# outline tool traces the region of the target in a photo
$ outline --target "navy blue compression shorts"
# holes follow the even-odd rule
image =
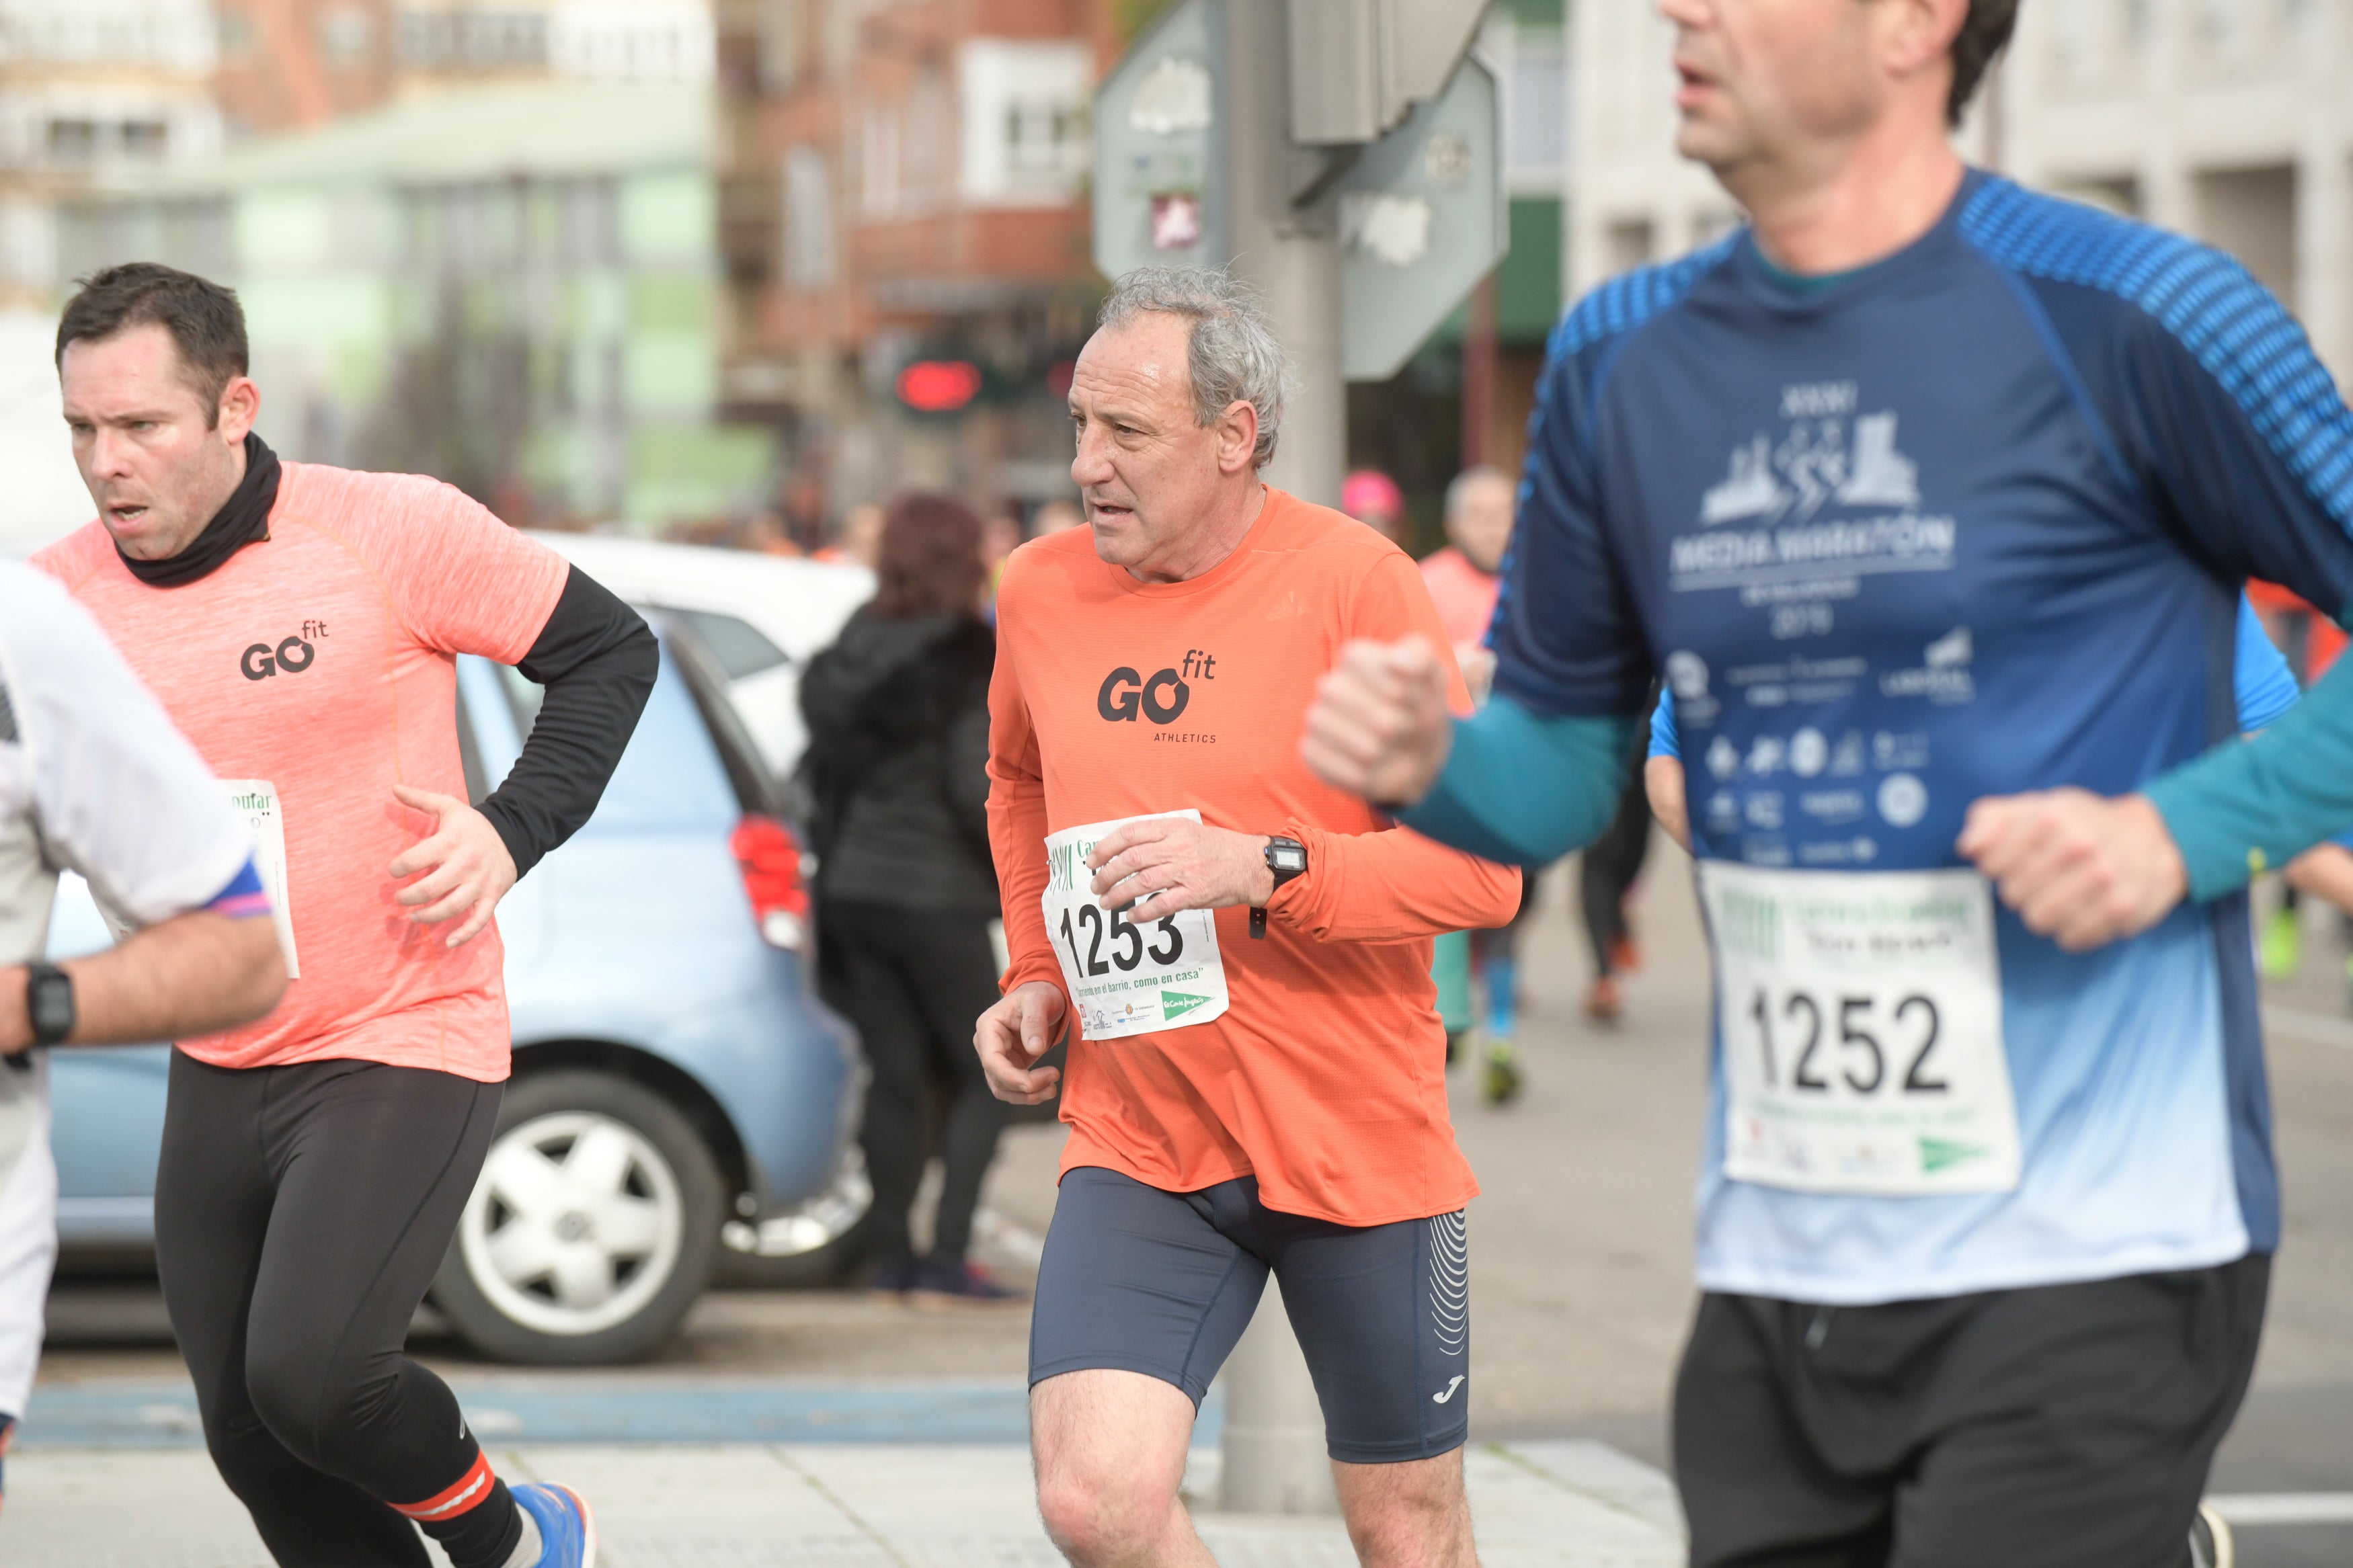
[[[1103,1168],[1078,1167],[1063,1176],[1036,1288],[1030,1346],[1030,1385],[1075,1370],[1134,1371],[1176,1385],[1198,1405],[1252,1317],[1271,1270],[1318,1390],[1331,1458],[1355,1464],[1395,1463],[1440,1456],[1463,1445],[1469,1422],[1467,1235],[1464,1212],[1358,1228],[1271,1210],[1259,1200],[1256,1177],[1242,1177],[1192,1193],[1168,1193]]]

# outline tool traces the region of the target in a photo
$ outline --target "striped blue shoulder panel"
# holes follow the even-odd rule
[[[2339,525],[2353,534],[2353,416],[2300,326],[2286,310],[2235,258],[2189,239],[2075,202],[2024,190],[2010,182],[1992,179],[1971,200],[1960,217],[1963,236],[1993,262],[2024,275],[2103,290],[2138,309],[2160,325],[2230,395],[2267,446]]]
[[[1736,233],[1672,261],[1641,267],[1616,276],[1593,288],[1563,315],[1551,335],[1546,353],[1556,362],[1602,341],[1631,331],[1681,301],[1702,278],[1732,255],[1741,235]]]

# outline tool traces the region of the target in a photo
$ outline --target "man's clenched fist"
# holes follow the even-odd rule
[[[1324,781],[1384,806],[1409,805],[1425,796],[1446,762],[1451,741],[1448,668],[1440,651],[1424,637],[1411,637],[1391,645],[1359,639],[1345,646],[1335,667],[1324,678],[1306,721],[1301,752],[1305,762]]]
[[[2164,918],[2188,893],[2187,868],[2162,816],[2147,797],[2135,794],[2109,799],[2075,787],[1981,799],[1971,805],[1957,848],[1978,866],[2031,931],[2054,938],[2068,952],[2084,952],[2145,931]]]
[[[1018,1105],[1036,1105],[1054,1097],[1060,1071],[1055,1068],[1032,1068],[1029,1064],[1048,1050],[1060,1034],[1064,1003],[1061,990],[1048,983],[1034,981],[1020,984],[979,1016],[974,1042],[992,1092],[1001,1100]]]

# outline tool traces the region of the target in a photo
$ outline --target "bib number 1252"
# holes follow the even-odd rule
[[[1698,871],[1716,963],[1726,1173],[1732,1179],[1808,1191],[1891,1196],[2010,1190],[2018,1182],[2022,1154],[2002,1032],[2000,977],[1989,887],[1972,871],[1850,873],[1778,870],[1705,859]]]

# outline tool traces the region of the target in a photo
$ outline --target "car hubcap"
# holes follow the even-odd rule
[[[460,1251],[470,1276],[491,1304],[514,1322],[550,1335],[586,1335],[623,1324],[646,1308],[675,1272],[684,1237],[685,1207],[675,1173],[659,1149],[633,1127],[595,1112],[569,1111],[535,1117],[497,1139],[459,1225]]]

